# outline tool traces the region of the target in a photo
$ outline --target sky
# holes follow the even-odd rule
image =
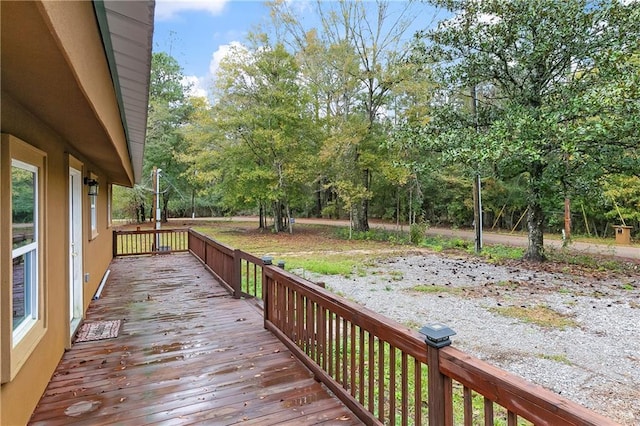
[[[193,95],[206,96],[209,88],[212,84],[212,78],[222,58],[232,43],[242,42],[250,30],[257,24],[269,18],[268,10],[263,1],[219,0],[200,0],[194,1],[156,0],[155,25],[153,37],[153,52],[166,52],[175,58],[182,67],[183,72],[188,81],[194,85]]]
[[[269,22],[269,13],[264,1],[242,0],[156,0],[153,48],[155,52],[166,52],[175,58],[182,67],[186,80],[193,85],[192,95],[207,97],[213,82],[213,76],[219,65],[220,61],[232,43],[242,43],[250,30],[254,29],[257,24]],[[306,2],[299,0],[293,0],[301,7]]]

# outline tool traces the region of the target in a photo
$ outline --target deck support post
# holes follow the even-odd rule
[[[450,382],[445,375],[440,372],[440,349],[451,344],[450,336],[456,334],[453,330],[441,324],[431,324],[422,328],[420,331],[425,337],[425,342],[427,346],[428,382],[428,389],[429,425],[451,425],[453,420],[449,414],[452,410],[447,410],[447,402],[451,403],[451,386]]]
[[[262,256],[262,291],[264,326],[265,329],[268,329],[268,323],[272,321],[271,314],[271,302],[269,299],[269,293],[268,289],[269,283],[269,279],[266,273],[268,267],[272,265],[273,258],[269,256]]]
[[[234,249],[233,254],[232,279],[233,297],[237,299],[241,297],[242,288],[241,287],[242,283],[241,274],[241,258],[239,249]]]
[[[112,232],[112,256],[113,258],[117,257],[118,253],[118,248],[117,243],[118,237],[118,231],[114,230]]]

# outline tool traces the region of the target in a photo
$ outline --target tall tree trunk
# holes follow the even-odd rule
[[[356,207],[354,210],[354,228],[356,231],[360,231],[364,232],[369,231],[368,216],[369,199],[366,196],[361,202],[357,203]],[[364,186],[368,192],[370,188],[370,171],[366,168],[363,172],[363,180]]]
[[[541,196],[542,174],[544,167],[539,161],[530,168],[530,180],[529,185],[530,191],[528,203],[527,221],[528,231],[528,247],[523,258],[529,261],[541,262],[545,260],[543,240],[544,226],[544,213],[541,204]]]
[[[168,222],[168,207],[169,197],[163,194],[162,199],[162,207],[161,218],[161,222],[166,223]]]
[[[281,207],[280,203],[277,201],[273,203],[274,226],[274,232],[279,233],[281,229],[282,216],[281,211]]]
[[[266,225],[265,212],[264,206],[261,202],[260,204],[259,209],[259,229],[266,229]]]

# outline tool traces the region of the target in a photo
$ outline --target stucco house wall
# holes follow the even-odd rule
[[[70,346],[75,326],[70,323],[70,248],[69,166],[79,169],[82,177],[98,180],[95,229],[91,227],[90,199],[87,185],[82,185],[82,313],[86,310],[109,266],[112,256],[112,232],[109,220],[111,184],[133,185],[137,178],[135,171],[141,169],[141,156],[132,152],[131,134],[136,130],[126,123],[126,105],[122,101],[127,88],[118,78],[108,35],[114,31],[127,32],[129,27],[147,36],[142,40],[132,40],[131,45],[149,55],[142,60],[141,81],[131,83],[138,93],[148,89],[153,13],[153,2],[67,2],[30,1],[26,2],[0,2],[1,79],[0,106],[0,284],[0,371],[2,379],[0,390],[0,425],[21,425],[27,423],[65,349]],[[16,251],[12,236],[12,158],[20,160],[16,155],[39,157],[38,194],[40,217],[38,243],[39,272],[38,279],[42,289],[38,300],[39,312],[37,323],[41,328],[18,354],[14,343],[12,285],[13,280],[12,251]],[[103,24],[115,16],[127,24],[115,29]],[[141,114],[143,125],[146,118],[146,99],[144,95],[135,112]],[[110,6],[122,8],[113,14]]]

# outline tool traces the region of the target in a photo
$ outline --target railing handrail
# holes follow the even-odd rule
[[[197,236],[201,240],[215,246],[220,250],[226,254],[232,255],[236,249],[228,245],[218,241],[210,237],[209,236],[191,228],[188,229],[190,234]]]

